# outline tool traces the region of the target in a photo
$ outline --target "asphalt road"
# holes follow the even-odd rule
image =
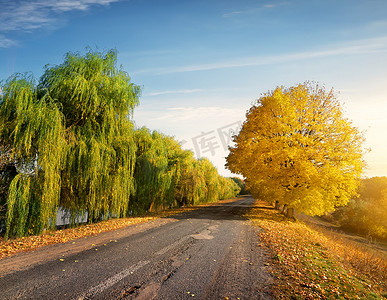
[[[0,299],[195,299],[262,299],[270,299],[270,285],[271,279],[267,269],[267,252],[261,245],[256,231],[241,215],[255,202],[250,196],[230,202],[218,204],[168,218],[159,219],[155,221],[70,242],[41,248],[35,251],[22,253],[0,261]]]

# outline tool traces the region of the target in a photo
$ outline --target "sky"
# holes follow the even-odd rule
[[[329,89],[334,88],[343,107],[347,118],[353,121],[353,125],[365,132],[366,147],[372,150],[365,156],[368,166],[364,176],[387,176],[387,0],[232,0],[64,0],[0,0],[0,81],[16,73],[32,72],[37,79],[44,73],[44,66],[61,64],[67,51],[85,53],[87,47],[101,51],[116,49],[118,53],[118,62],[142,90],[139,107],[135,108],[133,119],[137,127],[145,126],[176,138],[185,149],[191,149],[197,157],[208,157],[225,177],[232,175],[224,166],[232,135],[238,132],[245,118],[245,113],[262,94],[281,86],[291,86],[308,81],[315,81]]]

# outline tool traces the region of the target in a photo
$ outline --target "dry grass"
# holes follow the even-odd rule
[[[379,282],[383,290],[387,290],[387,253],[374,249],[373,245],[370,242],[369,245],[363,245],[344,236],[334,231],[325,229],[326,228],[317,225],[307,224],[311,228],[323,234],[327,239],[324,245],[334,255],[350,268],[351,268],[371,279],[375,282]]]
[[[328,235],[309,227],[303,223],[290,220],[274,209],[261,202],[256,202],[259,207],[251,210],[246,216],[261,228],[260,235],[263,243],[268,246],[272,253],[272,272],[275,279],[274,294],[279,299],[385,299],[385,286],[386,260],[381,257],[377,257],[346,243],[341,243]]]

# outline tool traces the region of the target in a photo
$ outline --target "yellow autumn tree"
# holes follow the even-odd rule
[[[365,164],[363,158],[364,151],[363,147],[364,136],[351,122],[343,116],[343,110],[332,89],[328,91],[318,85],[306,82],[289,88],[279,87],[263,95],[251,108],[246,115],[246,119],[238,136],[234,137],[235,146],[230,148],[230,153],[226,165],[232,172],[243,175],[246,179],[248,187],[253,195],[273,203],[277,201],[281,205],[312,215],[320,215],[328,211],[332,211],[335,207],[345,205],[356,192],[358,181]]]

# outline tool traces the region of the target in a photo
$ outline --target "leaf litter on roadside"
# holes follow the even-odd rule
[[[195,209],[192,207],[187,207],[183,208],[180,208],[153,213],[149,213],[144,216],[126,218],[116,219],[112,219],[92,224],[83,225],[73,228],[62,229],[54,231],[49,231],[41,235],[35,236],[30,236],[5,240],[3,237],[0,237],[0,259],[13,255],[19,252],[32,250],[46,245],[63,243],[80,238],[86,238],[87,236],[96,235],[102,232],[111,231],[129,226],[146,222],[159,218],[166,217]],[[112,241],[117,242],[117,239]],[[77,243],[73,241],[72,244]]]
[[[386,299],[386,292],[383,288],[383,283],[374,280],[356,272],[343,263],[337,255],[330,253],[326,245],[332,242],[321,233],[309,228],[305,224],[287,218],[279,212],[269,207],[265,207],[260,203],[260,208],[254,208],[249,211],[246,216],[262,229],[258,233],[263,244],[267,246],[272,254],[272,264],[270,268],[274,279],[274,294],[277,299]]]

